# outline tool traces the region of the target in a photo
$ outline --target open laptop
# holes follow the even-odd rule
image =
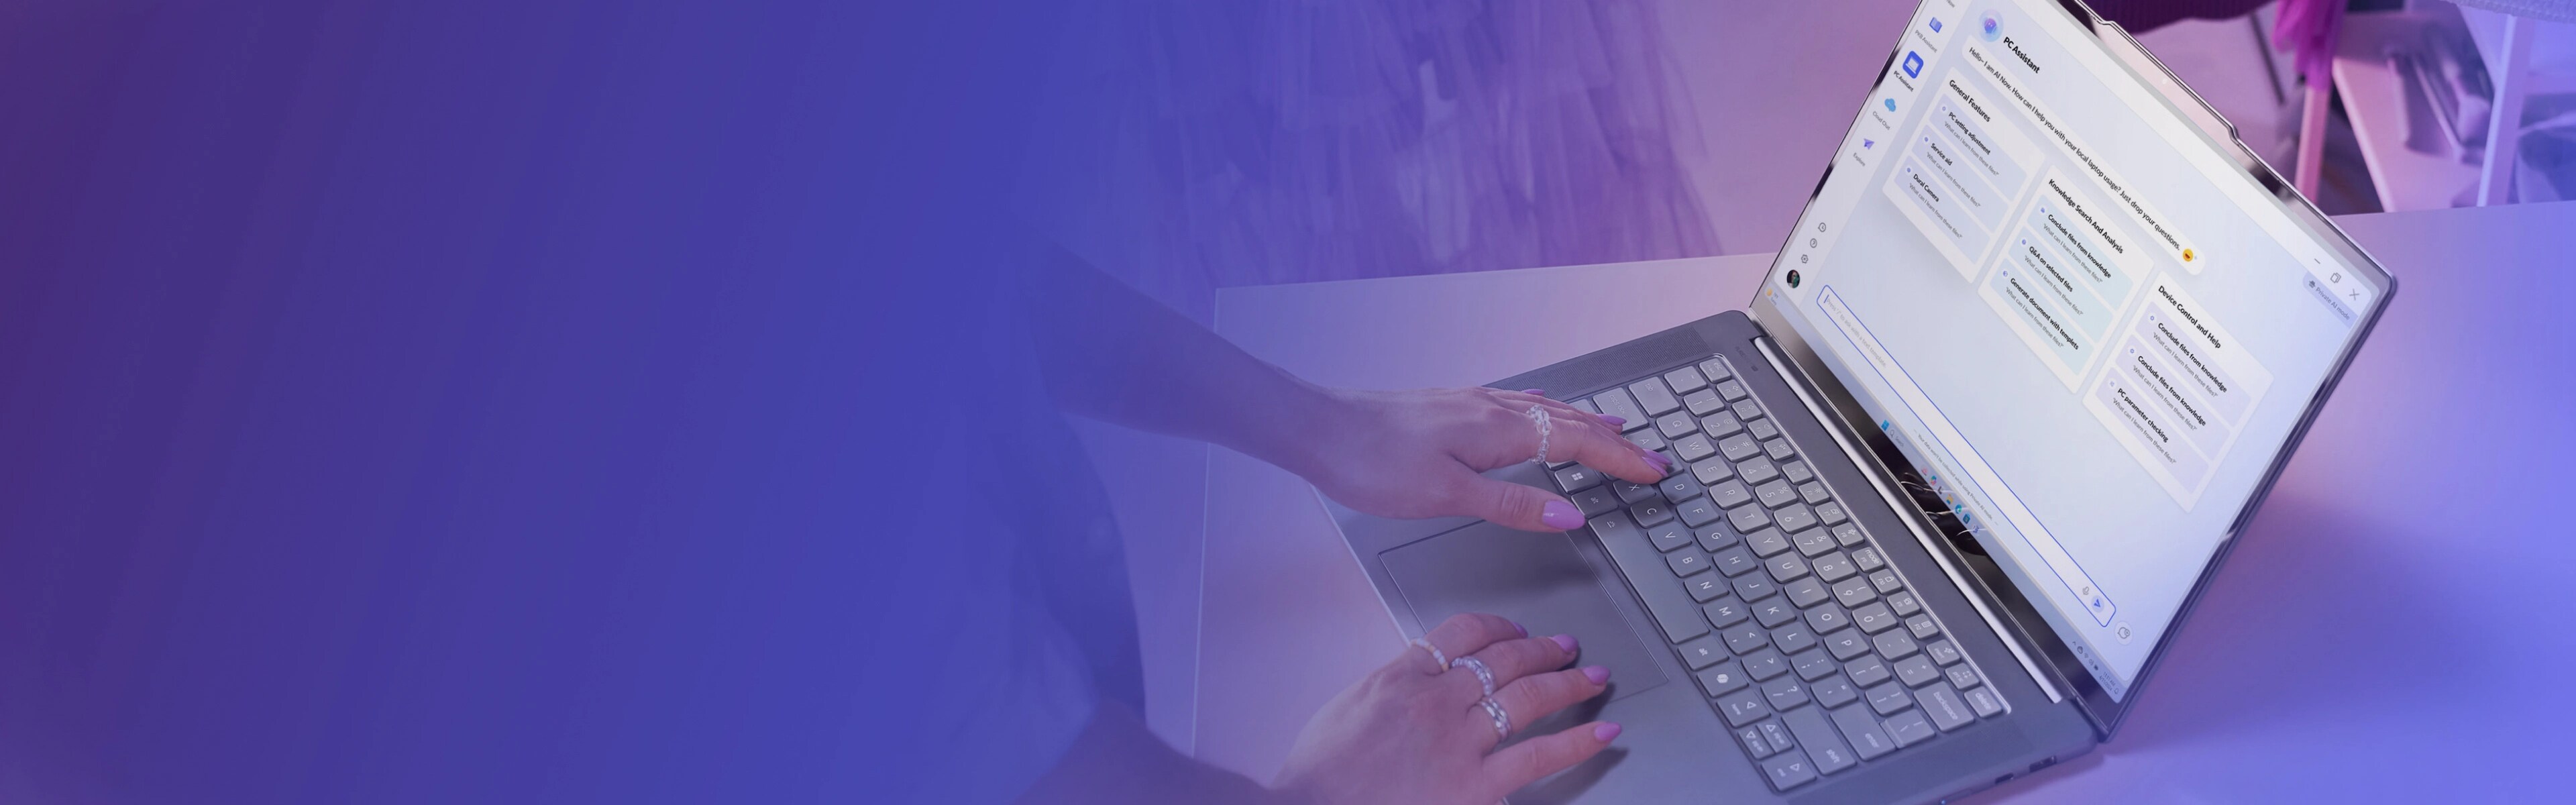
[[[1526,736],[1600,717],[1627,727],[1618,749],[1513,795],[1513,802],[1917,802],[1971,793],[2083,753],[2113,736],[2172,638],[2395,290],[2394,280],[2237,140],[2232,130],[2122,31],[2072,0],[1925,0],[1911,21],[1751,305],[1495,383],[1533,389],[1627,420],[1627,437],[1676,459],[1674,474],[1654,486],[1608,481],[1587,467],[1518,465],[1495,475],[1561,492],[1586,511],[1588,528],[1538,535],[1460,519],[1398,522],[1330,506],[1340,530],[1399,627],[1410,637],[1460,611],[1492,612],[1583,640],[1583,661],[1614,669],[1608,695],[1523,731]]]

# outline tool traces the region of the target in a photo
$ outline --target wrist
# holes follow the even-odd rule
[[[1234,429],[1241,438],[1229,440],[1226,446],[1310,480],[1329,467],[1330,442],[1344,431],[1357,402],[1348,392],[1311,383],[1282,371],[1280,386],[1268,395],[1269,404],[1245,411],[1252,417]]]

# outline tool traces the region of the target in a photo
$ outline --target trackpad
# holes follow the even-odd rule
[[[1569,534],[1524,532],[1481,522],[1383,552],[1380,558],[1419,623],[1427,629],[1461,612],[1484,612],[1505,616],[1526,627],[1534,637],[1570,633],[1580,642],[1579,665],[1604,665],[1612,671],[1610,699],[1619,699],[1660,686],[1667,680],[1626,618],[1614,608],[1600,579],[1575,551]]]

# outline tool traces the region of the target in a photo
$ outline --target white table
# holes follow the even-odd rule
[[[2401,277],[2400,296],[2265,509],[2176,642],[2124,732],[2099,752],[1985,795],[2015,801],[2259,801],[2289,798],[2422,798],[2478,791],[2500,800],[2553,796],[2576,722],[2576,685],[2561,678],[2576,652],[2567,569],[2576,565],[2558,463],[2576,453],[2567,404],[2576,390],[2576,328],[2562,312],[2576,302],[2576,203],[2358,216],[2342,223]],[[1745,256],[1234,289],[1219,294],[1218,329],[1253,353],[1321,382],[1372,387],[1471,384],[1517,373],[1745,302],[1769,257]],[[1307,487],[1293,476],[1225,450],[1208,450],[1199,661],[1189,715],[1195,756],[1267,780],[1308,716],[1342,686],[1399,649],[1397,634]]]

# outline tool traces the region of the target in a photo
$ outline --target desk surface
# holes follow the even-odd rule
[[[2401,293],[2267,504],[2182,631],[2123,732],[2094,754],[1984,795],[1991,801],[2255,801],[2289,799],[2543,798],[2560,789],[2552,774],[2576,746],[2576,687],[2561,671],[2576,655],[2567,572],[2576,558],[2554,464],[2576,450],[2565,402],[2576,387],[2576,328],[2562,312],[2576,294],[2567,255],[2576,254],[2576,203],[2358,216],[2341,223],[2401,278]],[[1224,290],[1219,297],[1218,330],[1253,353],[1322,383],[1373,387],[1471,384],[1515,373],[1735,306],[1748,299],[1769,257],[1759,255]],[[1193,754],[1267,780],[1307,718],[1338,689],[1399,649],[1398,635],[1308,488],[1293,476],[1225,450],[1209,451]],[[1659,279],[1688,278],[1689,293],[1639,293]],[[1554,311],[1556,323],[1524,324]]]

